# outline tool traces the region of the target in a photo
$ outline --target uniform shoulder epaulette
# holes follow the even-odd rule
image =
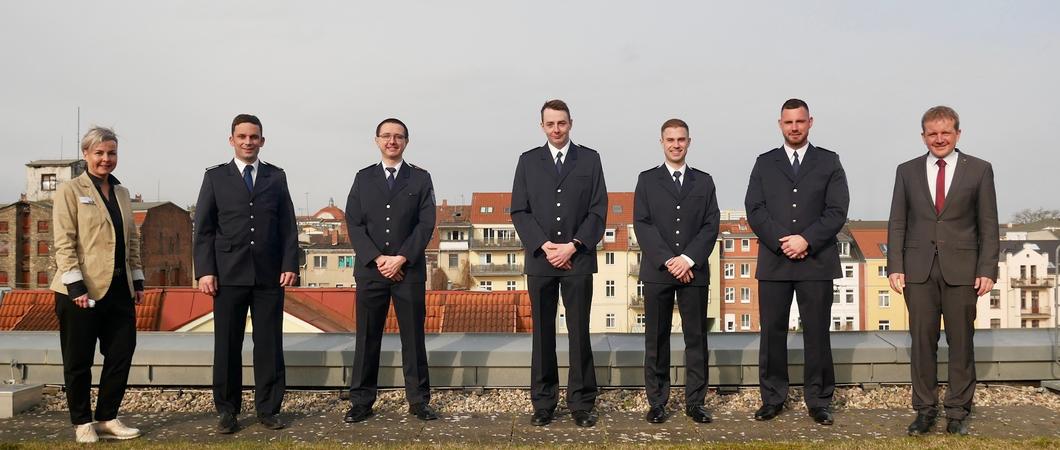
[[[208,171],[226,166],[229,163],[222,163],[216,165],[210,166],[205,169],[205,171]]]
[[[529,154],[541,148],[542,147],[536,147],[525,151],[520,155],[522,155],[524,156]]]
[[[699,173],[710,176],[708,175],[710,174],[706,172],[695,167],[693,167],[689,166],[689,169],[698,173]]]
[[[419,166],[415,165],[411,163],[405,163],[408,164],[411,168],[425,172],[427,172],[427,170]]]
[[[821,150],[828,153],[836,154],[836,153],[832,151],[822,147],[818,147],[814,146],[813,148],[816,150]]]
[[[267,165],[276,169],[280,171],[283,171],[284,169],[274,164],[269,163],[263,160],[259,162],[264,165]]]
[[[658,165],[656,166],[642,171],[641,174],[645,174],[652,171],[659,169],[663,165]]]
[[[591,148],[586,146],[578,145],[578,146],[580,149],[589,151],[593,153],[598,153],[597,151]]]
[[[762,157],[764,157],[776,150],[780,149],[782,150],[783,148],[781,147],[779,148],[775,148],[762,153],[757,156]]]
[[[379,166],[379,163],[374,163],[359,170],[359,172],[363,172]]]

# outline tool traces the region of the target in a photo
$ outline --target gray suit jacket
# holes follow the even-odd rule
[[[942,214],[937,214],[929,189],[926,170],[926,154],[899,165],[897,169],[888,228],[888,273],[905,273],[907,283],[921,283],[927,280],[936,253],[945,282],[952,285],[973,285],[976,277],[998,278],[999,230],[997,205],[992,166],[987,162],[960,152],[958,163],[945,199]]]

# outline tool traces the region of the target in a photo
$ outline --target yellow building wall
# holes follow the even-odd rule
[[[881,266],[886,268],[886,259],[866,259],[866,271],[862,281],[865,287],[864,297],[865,305],[865,329],[870,331],[879,329],[879,321],[884,320],[890,321],[890,330],[908,330],[908,314],[905,302],[904,296],[890,289],[888,277],[879,275]],[[879,294],[882,290],[889,293],[890,307],[880,307]]]

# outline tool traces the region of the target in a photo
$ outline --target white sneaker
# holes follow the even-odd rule
[[[117,439],[122,440],[140,437],[141,433],[139,429],[128,427],[121,423],[118,419],[94,423],[94,429],[100,438],[107,439]]]
[[[98,437],[92,422],[74,426],[75,438],[75,442],[80,443],[94,443],[98,442]]]

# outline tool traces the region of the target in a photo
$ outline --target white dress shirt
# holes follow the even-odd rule
[[[253,166],[252,175],[252,180],[256,186],[256,178],[258,174],[260,165],[260,160],[255,158],[255,161],[251,164],[248,165]],[[243,175],[246,166],[249,166],[237,157],[233,159],[241,176]]]
[[[799,157],[800,165],[805,159],[805,155],[807,150],[809,146],[808,142],[798,149],[794,149],[789,146],[785,143],[783,146],[789,160],[789,164],[794,164],[794,153],[797,152],[799,153]]]
[[[560,162],[564,163],[566,158],[568,154],[571,143],[570,139],[568,139],[565,145],[561,148],[557,148],[552,145],[550,141],[548,144],[548,147],[551,153],[553,163],[555,163],[557,156],[558,152],[563,152],[562,158],[560,156]]]
[[[936,183],[939,167],[935,164],[940,158],[935,157],[934,155],[929,153],[926,159],[926,170],[928,185],[932,201],[936,199]],[[952,182],[953,177],[958,160],[958,151],[955,149],[945,157],[941,159],[946,161],[945,174],[945,187],[946,191],[943,196],[948,195]]]
[[[392,166],[395,170],[394,174],[395,178],[400,171],[403,165],[403,159],[396,164],[397,165]],[[381,165],[384,176],[384,180],[389,177],[390,173],[387,169],[387,166],[385,162],[381,162]]]

